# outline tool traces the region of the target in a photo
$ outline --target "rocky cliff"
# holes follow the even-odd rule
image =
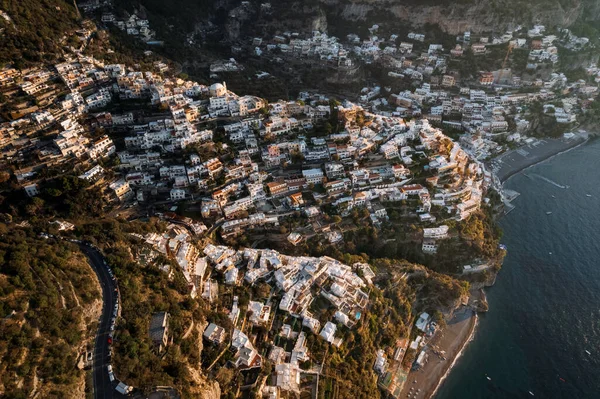
[[[427,0],[420,2],[409,0],[320,0],[321,5],[326,7],[347,21],[367,20],[370,16],[379,17],[387,15],[387,20],[391,22],[404,21],[416,26],[427,24],[437,24],[449,33],[453,34],[469,30],[476,32],[486,32],[503,29],[520,24],[539,22],[552,26],[556,25],[569,26],[583,16],[584,11],[588,11],[584,18],[596,20],[599,14],[597,2],[581,0],[564,1],[554,0],[534,0],[529,2],[514,0],[491,0],[435,1]]]
[[[221,390],[218,382],[209,378],[202,369],[199,361],[197,364],[189,364],[188,367],[190,381],[193,382],[190,393],[193,397],[201,399],[219,399],[221,396]],[[199,359],[201,358],[204,345],[203,344],[202,334],[208,324],[207,321],[192,327],[193,333],[196,337],[196,344],[199,355]]]
[[[440,0],[303,0],[284,0],[273,3],[269,13],[251,12],[252,8],[261,8],[257,5],[247,5],[238,7],[229,14],[227,25],[228,38],[235,40],[240,37],[239,33],[244,30],[258,34],[276,31],[295,30],[329,30],[331,34],[339,34],[360,22],[392,25],[409,25],[415,27],[427,24],[436,24],[451,35],[470,30],[474,32],[501,32],[516,25],[540,23],[550,26],[570,27],[578,21],[597,21],[600,17],[600,2],[589,0],[534,0],[530,1],[516,0],[460,0],[456,1]],[[240,17],[240,9],[245,10],[242,17]],[[253,14],[252,18],[247,17],[249,12]]]

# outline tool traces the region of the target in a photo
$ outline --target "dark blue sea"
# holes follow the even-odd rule
[[[508,254],[495,285],[487,290],[490,311],[482,316],[474,340],[467,348],[438,392],[436,399],[507,398],[600,398],[600,140],[596,140],[519,173],[507,181],[505,186],[522,194],[512,203],[517,207],[499,221],[505,233],[502,242],[508,246]]]

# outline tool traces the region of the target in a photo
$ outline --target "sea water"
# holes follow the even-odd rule
[[[505,233],[502,242],[508,246],[508,253],[495,285],[487,290],[490,309],[487,314],[482,315],[475,338],[438,392],[436,399],[461,398],[600,398],[600,140],[595,140],[588,144],[559,155],[514,176],[504,186],[522,194],[512,203],[517,207],[499,221]]]

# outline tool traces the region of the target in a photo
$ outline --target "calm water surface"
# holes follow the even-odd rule
[[[522,194],[512,203],[517,207],[500,221],[504,233],[503,242],[508,248],[508,254],[495,286],[487,290],[491,310],[481,317],[474,341],[469,346],[439,391],[436,399],[462,398],[531,398],[530,391],[538,398],[600,398],[600,139],[566,153],[517,174],[507,182],[506,186]]]

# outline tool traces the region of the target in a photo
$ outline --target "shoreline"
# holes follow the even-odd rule
[[[469,342],[473,340],[478,322],[478,314],[471,308],[466,306],[457,312],[444,328],[438,331],[434,337],[428,342],[424,348],[427,352],[427,362],[418,370],[411,370],[404,385],[399,397],[427,398],[433,398],[462,355]],[[445,360],[441,358],[443,353]]]
[[[579,147],[589,142],[591,137],[587,137],[582,137],[582,140],[577,140],[573,143],[567,146],[558,149],[547,154],[543,154],[538,157],[531,160],[531,162],[526,162],[511,169],[503,176],[498,178],[501,184],[503,184],[515,175],[533,166],[537,165],[554,157],[561,154]],[[492,161],[501,161],[506,156],[515,152],[524,147],[519,147],[518,149],[512,150],[493,159]]]
[[[431,394],[428,398],[434,398],[437,393],[439,389],[447,378],[468,345],[474,338],[475,333],[479,320],[476,311],[472,317],[471,316],[472,320],[469,333],[465,340],[463,341],[458,353],[456,355],[449,366],[448,366],[443,375],[439,380],[435,388]]]
[[[502,185],[514,176],[530,168],[552,159],[560,155],[585,145],[591,141],[596,136],[592,133],[585,136],[579,136],[581,140],[576,140],[568,145],[547,154],[543,154],[533,158],[530,162],[526,162],[511,169],[501,178],[498,178]],[[438,380],[433,390],[425,391],[424,398],[431,399],[435,397],[445,381],[463,354],[465,349],[474,338],[479,319],[477,313],[473,310],[473,314],[470,318],[470,325],[468,334],[462,339],[457,353],[450,360],[449,364],[444,367],[442,376]],[[501,161],[503,157],[506,153],[492,160],[493,161]],[[411,386],[408,380],[406,386]],[[403,390],[402,395],[407,393]],[[412,379],[409,373],[409,380]],[[515,149],[510,152],[516,152]]]
[[[567,148],[558,152],[548,155],[548,156],[533,163],[510,173],[504,180],[500,180],[503,185],[506,182],[512,177],[519,173],[544,162],[552,159],[555,157],[568,152],[589,143],[590,138],[586,138],[581,142],[573,146]]]

